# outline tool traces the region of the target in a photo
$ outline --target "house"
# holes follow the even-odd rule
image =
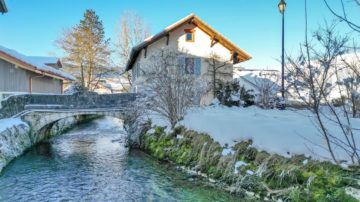
[[[3,13],[7,13],[7,11],[8,11],[4,0],[0,0],[0,13],[5,14]]]
[[[259,94],[263,85],[268,85],[274,87],[274,89],[280,90],[280,85],[281,79],[280,81],[281,76],[280,71],[272,69],[248,69],[241,67],[235,67],[234,70],[234,79],[237,79],[241,87],[242,85],[245,89],[253,91],[255,95]]]
[[[231,65],[230,70],[223,70],[228,71],[226,76],[219,77],[223,82],[232,81],[233,78],[232,73],[233,64],[240,63],[251,59],[250,55],[215,30],[194,14],[190,14],[190,15],[169,26],[159,33],[146,39],[132,49],[126,68],[127,71],[132,70],[133,86],[133,91],[138,91],[141,87],[141,82],[135,82],[140,78],[147,75],[141,75],[139,69],[143,69],[147,67],[151,54],[154,54],[162,49],[168,49],[179,52],[184,54],[185,59],[186,69],[190,69],[190,73],[194,74],[201,77],[206,81],[210,81],[211,77],[209,74],[210,64],[206,61],[214,54],[218,56],[218,60],[223,61]],[[210,90],[209,93],[201,98],[201,104],[205,105],[210,104],[214,97],[214,96]]]
[[[99,82],[98,88],[94,90],[96,92],[100,94],[104,94],[104,93],[108,94],[117,93],[124,93],[129,92],[130,88],[131,88],[130,81],[123,75],[119,72],[115,71],[113,71],[103,74]]]
[[[71,75],[67,74],[60,70],[62,65],[59,59],[54,57],[46,57],[26,56],[14,50],[0,46],[0,101],[11,95],[32,93],[43,94],[63,94],[63,87],[64,83],[73,81],[75,78]]]
[[[125,93],[130,91],[131,85],[131,81],[130,77],[128,78],[118,71],[117,67],[107,66],[96,66],[91,84],[92,88],[91,90],[95,92],[100,94]],[[81,81],[81,67],[74,64],[64,62],[62,70],[65,72],[69,73],[76,78],[77,81]],[[73,85],[65,85],[65,94],[71,94],[75,92],[76,86],[79,84],[73,83]]]
[[[250,91],[253,96],[254,94],[254,101],[257,103],[263,103],[263,101],[268,100],[275,101],[276,97],[280,97],[281,81],[281,75],[278,70],[264,69],[248,69],[238,66],[234,68],[234,79],[238,81],[240,86],[245,88],[245,89]]]

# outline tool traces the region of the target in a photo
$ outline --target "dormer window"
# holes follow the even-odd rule
[[[186,34],[186,42],[194,42],[195,38],[195,30],[191,29],[186,29],[184,30]]]

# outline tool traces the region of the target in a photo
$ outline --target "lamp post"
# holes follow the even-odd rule
[[[285,64],[284,57],[284,15],[286,7],[286,5],[285,0],[281,0],[279,4],[278,5],[279,10],[282,15],[282,79],[281,88],[282,102],[282,107],[285,108],[285,96],[284,77],[284,62]]]

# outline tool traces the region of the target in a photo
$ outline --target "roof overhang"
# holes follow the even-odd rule
[[[129,59],[126,65],[126,71],[131,70],[136,60],[142,49],[153,43],[158,40],[166,36],[171,32],[181,26],[185,23],[189,23],[193,24],[210,36],[211,38],[216,40],[226,48],[232,52],[237,53],[238,58],[240,63],[248,60],[252,58],[250,55],[241,49],[236,45],[219,33],[214,29],[194,14],[190,14],[190,15],[169,26],[161,32],[144,40],[145,41],[136,46],[132,48]]]
[[[3,14],[8,12],[6,5],[4,0],[0,0],[0,12]]]
[[[18,67],[35,73],[47,76],[61,80],[66,81],[75,81],[72,79],[66,78],[60,75],[59,75],[41,70],[34,66],[16,58],[12,56],[1,51],[0,52],[0,58],[1,58],[14,64]]]

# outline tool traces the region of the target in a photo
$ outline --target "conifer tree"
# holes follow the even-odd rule
[[[64,58],[72,67],[72,71],[79,73],[80,82],[82,87],[91,91],[97,88],[102,73],[103,73],[109,70],[105,67],[109,64],[109,57],[111,53],[109,49],[109,39],[106,39],[103,25],[97,14],[92,10],[86,10],[84,17],[79,24],[68,30],[64,34],[57,42],[59,46],[63,49],[66,55]]]

